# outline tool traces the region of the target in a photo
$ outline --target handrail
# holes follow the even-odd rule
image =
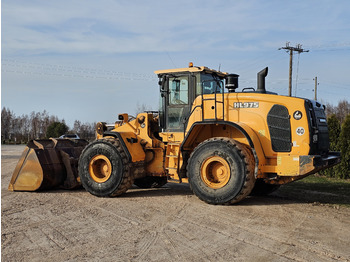
[[[187,125],[191,115],[192,115],[196,108],[200,107],[200,109],[201,107],[203,112],[202,104],[200,105],[195,106],[191,112],[189,114],[184,123],[184,138],[186,135],[186,131]]]
[[[214,95],[214,99],[212,98],[204,98],[204,82],[206,81],[203,81],[202,84],[202,104],[203,106],[205,100],[214,100],[215,110],[215,121],[218,121],[217,112],[217,103],[222,103],[223,107],[222,106],[223,110],[222,115],[222,120],[225,121],[224,114],[224,93],[225,95],[223,88],[218,85],[216,86]],[[218,87],[222,88],[222,101],[218,101],[217,99],[217,95]],[[203,121],[207,120],[204,118],[204,107],[202,107],[202,121]]]
[[[222,103],[222,121],[225,121],[224,113],[225,111],[225,105],[224,107],[225,101],[225,94],[223,88],[218,85],[217,85],[215,89],[214,98],[204,98],[204,82],[206,81],[202,81],[202,87],[201,85],[202,90],[201,99],[201,105],[199,105],[195,106],[192,110],[188,115],[188,116],[184,122],[184,138],[186,135],[186,129],[190,118],[193,113],[198,107],[202,109],[202,121],[208,120],[209,121],[213,120],[211,119],[205,119],[204,116],[204,101],[210,100],[214,100],[215,110],[215,121],[218,121],[217,110],[217,103]],[[217,99],[217,95],[218,87],[222,88],[222,101],[218,101]]]

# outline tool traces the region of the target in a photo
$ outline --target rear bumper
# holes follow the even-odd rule
[[[341,162],[341,157],[340,152],[329,152],[329,154],[325,156],[315,155],[300,156],[300,175],[309,175],[318,172],[322,170],[333,166]]]
[[[268,184],[284,184],[301,179],[307,176],[318,172],[322,170],[333,166],[341,162],[341,156],[339,152],[329,152],[326,156],[317,155],[313,155],[291,156],[286,155],[277,157],[277,165],[271,166],[265,166],[264,169],[265,174],[259,178],[269,178]]]
[[[317,167],[324,167],[326,168],[331,167],[341,162],[341,156],[340,152],[331,152],[326,156],[325,157],[319,156],[315,157],[314,162],[314,166]]]

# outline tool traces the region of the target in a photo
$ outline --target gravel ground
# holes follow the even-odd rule
[[[237,205],[229,206],[215,206],[206,204],[193,195],[188,185],[170,183],[159,189],[139,189],[134,187],[119,198],[98,198],[81,189],[70,191],[56,190],[44,192],[9,192],[7,188],[16,164],[24,146],[2,146],[1,175],[1,235],[1,261],[194,261],[306,261],[350,261],[350,209],[345,207],[335,208],[331,206],[305,203],[292,199],[286,199],[278,196],[278,192],[268,197],[249,197]]]

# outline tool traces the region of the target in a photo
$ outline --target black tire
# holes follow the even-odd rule
[[[255,196],[265,196],[272,193],[280,188],[280,185],[271,184],[265,183],[263,179],[257,179],[254,187],[250,195]]]
[[[149,177],[138,178],[140,179],[135,179],[134,184],[140,188],[159,188],[163,186],[167,183],[167,177],[163,177],[147,176]]]
[[[101,197],[111,197],[119,195],[127,191],[133,185],[133,179],[130,171],[130,167],[126,155],[117,139],[113,138],[108,138],[106,139],[97,140],[88,145],[83,151],[79,159],[79,174],[83,187],[92,194]]]
[[[251,191],[255,182],[254,170],[255,162],[253,155],[250,149],[244,145],[232,139],[226,138],[211,138],[198,145],[191,154],[187,168],[189,181],[192,191],[202,200],[210,204],[231,204],[239,202],[247,196]]]

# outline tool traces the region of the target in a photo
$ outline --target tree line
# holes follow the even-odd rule
[[[95,138],[95,123],[82,123],[78,120],[75,120],[74,125],[72,129],[69,128],[63,119],[60,119],[56,116],[51,115],[45,110],[42,112],[33,112],[19,116],[15,114],[8,108],[3,107],[1,113],[1,143],[6,144],[4,143],[15,144],[26,143],[33,139],[56,138],[67,133],[79,134],[79,137],[90,141]]]
[[[338,178],[345,179],[350,179],[350,103],[345,100],[339,102],[337,106],[333,106],[328,104],[326,107],[327,120],[329,133],[330,147],[330,151],[337,151],[341,152],[342,159],[340,164],[333,167],[325,170],[321,172],[325,176]]]

